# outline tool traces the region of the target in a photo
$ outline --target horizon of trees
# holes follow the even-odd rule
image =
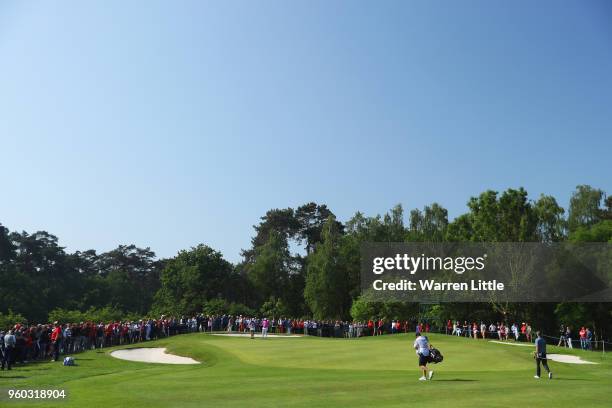
[[[220,252],[203,244],[179,252],[174,258],[158,259],[150,248],[122,245],[108,252],[98,253],[94,249],[68,253],[58,243],[57,237],[45,231],[33,233],[10,231],[0,224],[0,319],[10,313],[34,322],[46,321],[51,316],[93,316],[103,309],[101,316],[167,314],[178,316],[202,312],[244,314],[257,313],[278,316],[307,316],[319,319],[366,319],[371,317],[402,318],[423,314],[416,304],[371,304],[360,299],[360,246],[362,242],[466,241],[489,242],[612,242],[612,200],[603,190],[580,184],[573,193],[567,213],[552,196],[543,195],[532,201],[523,188],[509,189],[501,193],[489,190],[469,199],[467,212],[449,222],[447,210],[437,203],[410,211],[405,225],[403,206],[397,205],[384,215],[367,216],[359,212],[342,224],[325,204],[308,203],[296,208],[270,209],[255,226],[250,248],[242,251],[242,261],[234,265],[226,260]],[[589,324],[602,332],[611,333],[612,309],[611,304],[533,304],[511,305],[503,311],[491,304],[453,304],[430,306],[424,315],[432,321],[469,316],[490,319],[501,316],[541,323],[551,327],[560,321]],[[300,247],[304,253],[291,252]]]

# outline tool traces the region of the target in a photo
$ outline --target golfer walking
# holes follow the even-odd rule
[[[547,363],[546,350],[546,342],[541,336],[541,331],[536,332],[537,337],[535,342],[536,348],[535,352],[536,366],[536,374],[533,378],[539,379],[541,373],[540,364],[542,364],[548,373],[548,378],[552,380],[552,373],[549,368]]]
[[[427,337],[422,335],[418,331],[416,334],[416,339],[414,343],[414,347],[417,355],[419,359],[419,368],[421,369],[422,375],[419,379],[419,381],[431,380],[434,374],[433,370],[429,370],[429,374],[426,366],[430,359],[430,345]]]

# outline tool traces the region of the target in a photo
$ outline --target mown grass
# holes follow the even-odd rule
[[[443,363],[432,366],[436,372],[433,382],[420,382],[412,335],[400,335],[352,340],[307,337],[303,338],[255,340],[196,334],[192,334],[146,343],[145,347],[167,347],[171,353],[192,357],[204,363],[200,365],[170,365],[141,363],[118,360],[109,355],[112,348],[75,355],[78,367],[65,367],[58,363],[38,363],[0,373],[0,388],[37,389],[64,388],[68,395],[65,401],[27,402],[8,401],[5,394],[0,400],[0,405],[10,407],[26,406],[99,407],[251,407],[255,406],[328,407],[396,406],[439,407],[505,407],[518,405],[525,407],[549,407],[561,404],[600,407],[611,406],[612,363],[598,353],[562,350],[550,347],[549,351],[576,354],[599,365],[575,365],[550,362],[555,379],[533,379],[535,368],[531,348],[502,345],[483,341],[440,335],[430,335],[431,342],[446,356]]]

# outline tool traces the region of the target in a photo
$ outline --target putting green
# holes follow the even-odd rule
[[[169,353],[191,357],[203,363],[196,365],[169,365],[132,362],[112,358],[108,353],[118,348],[92,351],[75,356],[78,367],[65,367],[58,363],[39,363],[17,368],[10,372],[0,372],[0,386],[4,394],[0,399],[0,405],[10,407],[60,406],[65,407],[218,407],[287,406],[298,407],[361,406],[476,407],[505,407],[511,406],[548,407],[562,404],[595,407],[610,406],[610,385],[612,381],[612,363],[601,354],[550,347],[549,352],[574,354],[599,365],[578,365],[550,362],[555,376],[553,380],[533,378],[535,367],[530,348],[506,346],[489,342],[441,335],[430,335],[430,341],[444,353],[444,362],[433,366],[436,373],[433,382],[420,382],[416,356],[412,347],[414,335],[400,335],[350,340],[311,337],[267,340],[192,334],[146,343],[145,347],[167,347]],[[28,389],[65,389],[68,397],[62,402],[7,402],[7,388]]]

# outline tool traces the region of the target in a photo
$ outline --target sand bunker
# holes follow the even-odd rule
[[[239,337],[250,338],[250,333],[212,333],[212,335],[219,336]],[[305,337],[302,335],[283,335],[269,334],[268,333],[267,338],[298,338]],[[257,339],[262,337],[260,333],[254,335]]]
[[[599,363],[582,360],[582,358],[578,356],[573,355],[553,354],[547,354],[547,359],[557,362],[573,364],[599,364]]]
[[[131,349],[127,349],[117,350],[110,353],[112,357],[113,357],[125,360],[152,363],[175,364],[200,364],[200,362],[188,357],[184,357],[166,353],[166,348],[133,348]]]
[[[547,354],[547,359],[557,362],[573,364],[599,364],[599,363],[587,361],[578,356],[573,355],[557,354]],[[489,341],[495,343],[509,345],[530,347],[534,348],[535,346],[534,344],[518,343],[507,342],[497,341]]]

